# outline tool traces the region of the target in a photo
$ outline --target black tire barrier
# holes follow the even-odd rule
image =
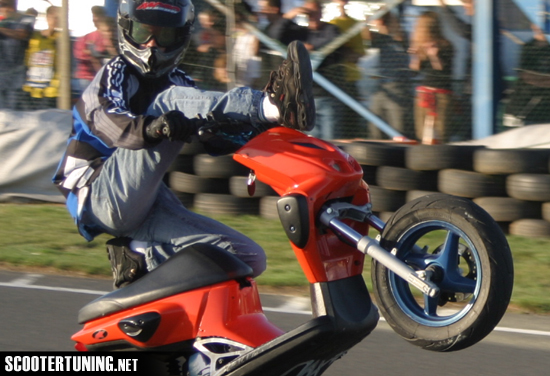
[[[446,169],[457,169],[470,171],[473,170],[473,157],[475,152],[484,148],[483,146],[449,145],[444,144],[440,145],[414,145],[406,149],[405,156],[405,163],[406,167],[413,170],[426,171],[436,171]]]
[[[279,218],[278,211],[276,206],[277,202],[280,198],[279,196],[265,196],[260,199],[260,203],[259,212],[261,217],[265,219],[274,220],[278,220]]]
[[[438,190],[444,193],[462,197],[472,198],[488,196],[495,196],[497,197],[506,196],[506,182],[505,177],[498,175],[489,175],[476,172],[452,169],[439,170],[438,185]]]
[[[405,150],[410,145],[399,145],[381,142],[353,142],[355,143],[346,144],[342,146],[345,151],[358,161],[358,163],[362,165],[377,166],[386,166],[405,167]]]
[[[498,222],[512,222],[524,218],[541,218],[541,205],[540,203],[525,201],[509,197],[479,197],[472,200],[486,211]]]
[[[375,184],[376,182],[376,177],[378,166],[361,165],[363,172],[363,180],[369,184]]]
[[[182,172],[190,174],[194,174],[194,155],[179,154],[168,169],[168,172],[174,172],[172,171]]]
[[[505,175],[519,173],[548,173],[548,163],[549,151],[546,149],[481,149],[474,152],[473,161],[474,170],[481,173],[490,174],[501,174]]]
[[[189,143],[185,143],[180,152],[180,154],[187,155],[194,155],[206,153],[205,147],[204,147],[203,143],[199,142],[198,139],[194,139],[193,141]]]
[[[207,214],[230,215],[259,215],[259,198],[245,198],[233,196],[229,194],[220,194],[200,193],[195,195],[194,204],[194,208],[198,211]]]
[[[410,145],[387,142],[349,141],[334,144],[354,157],[361,164],[364,173],[363,178],[370,187],[373,212],[385,218],[408,202],[420,197],[440,192],[470,198],[489,213],[507,234],[512,226],[512,231],[543,236],[546,223],[517,222],[524,219],[550,221],[550,196],[549,149],[487,149],[482,146],[458,145]],[[248,170],[233,160],[231,155],[221,156],[206,155],[201,143],[194,142],[185,144],[180,154],[167,173],[165,181],[186,207],[192,208],[197,194],[223,194],[222,202],[228,202],[230,196],[246,199],[250,198],[246,184]],[[250,210],[245,207],[228,209],[219,200],[199,198],[206,211],[213,214],[246,214],[257,211],[262,218],[278,219],[275,202],[280,198],[271,188],[256,180],[256,190],[253,197],[258,201],[256,209]],[[436,173],[437,179],[435,187],[431,179]],[[245,200],[242,205],[250,205]]]
[[[542,202],[541,213],[542,219],[546,220],[546,221],[550,222],[550,202],[544,202],[543,204]]]
[[[546,201],[550,201],[550,174],[523,174],[514,174],[507,177],[506,182],[506,191],[509,196],[515,198],[522,200],[546,202]]]
[[[248,177],[242,176],[232,176],[229,180],[229,191],[233,196],[248,198],[246,197],[261,197],[273,195],[276,195],[276,192],[268,185],[261,182],[257,180],[254,183],[255,186],[254,191],[254,195],[250,196],[248,188]]]
[[[509,232],[511,235],[515,235],[527,237],[550,237],[550,222],[546,221],[542,219],[534,219],[524,218],[510,223],[509,228]]]
[[[194,156],[194,162],[193,162],[195,174],[202,177],[209,178],[223,178],[228,179],[233,176],[247,176],[250,170],[237,162],[232,157],[232,155],[214,156],[207,154],[199,154]]]
[[[406,193],[403,191],[399,191],[386,189],[375,185],[369,185],[370,194],[371,198],[372,210],[374,212],[394,212],[399,208],[406,203]]]
[[[437,172],[433,171],[417,171],[401,167],[385,166],[380,166],[377,171],[376,178],[376,184],[383,188],[402,191],[415,190],[437,190],[437,181],[438,179]]]
[[[221,194],[225,193],[229,193],[229,188],[228,179],[219,179],[207,178],[191,174],[180,172],[171,172],[169,175],[169,187],[175,191],[179,192],[196,194],[201,193],[217,193]]]

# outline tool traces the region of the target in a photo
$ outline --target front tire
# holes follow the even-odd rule
[[[382,314],[394,331],[412,344],[434,351],[453,351],[463,349],[477,343],[491,332],[505,313],[511,296],[513,284],[513,265],[511,253],[506,238],[497,224],[483,209],[468,199],[437,193],[410,201],[393,214],[387,223],[382,233],[380,245],[389,251],[394,250],[397,257],[416,270],[428,270],[432,275],[432,282],[436,283],[441,291],[439,297],[431,298],[424,295],[377,261],[373,259],[371,272],[374,294]]]

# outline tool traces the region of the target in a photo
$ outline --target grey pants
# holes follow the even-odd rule
[[[213,244],[234,254],[243,261],[251,266],[256,276],[262,273],[266,266],[266,254],[259,245],[244,235],[213,219],[199,215],[186,209],[179,200],[162,181],[167,170],[182,148],[183,142],[165,140],[152,148],[133,150],[119,148],[104,163],[101,173],[92,184],[87,205],[89,218],[102,227],[108,233],[118,237],[128,237],[148,244],[145,251],[148,270],[153,269],[172,255],[190,245],[199,242]],[[235,89],[226,93],[204,92],[193,88],[175,87],[160,94],[147,113],[157,116],[166,111],[176,109],[181,111],[188,117],[194,117],[198,114],[204,116],[211,110],[221,111],[228,116],[253,123],[260,122],[259,109],[262,92],[244,88]]]

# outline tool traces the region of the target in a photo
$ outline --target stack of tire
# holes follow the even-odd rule
[[[483,207],[498,221],[509,224],[509,234],[534,237],[541,236],[550,236],[550,187],[549,158],[550,150],[546,149],[487,149],[476,152],[474,156],[474,169],[480,174],[491,174],[505,180],[505,197],[481,197],[473,199],[476,203]]]
[[[430,169],[413,169],[406,167],[406,156],[409,150],[416,145],[364,141],[342,145],[341,147],[358,161],[364,170],[364,179],[369,186],[371,195],[372,209],[384,222],[399,208],[412,199],[437,191],[437,172]]]
[[[356,159],[363,168],[365,181],[369,184],[374,212],[383,220],[387,220],[392,213],[412,199],[434,192],[439,192],[470,198],[488,212],[507,233],[531,237],[550,236],[550,149],[491,149],[480,146],[458,145],[417,145],[369,141],[355,141],[337,144]],[[277,219],[276,201],[280,197],[268,186],[256,180],[253,196],[249,194],[247,183],[249,170],[232,159],[232,155],[212,156],[206,154],[200,143],[192,143],[185,146],[167,175],[166,182],[186,206],[207,214],[234,215],[257,215],[269,219]]]
[[[461,145],[410,145],[380,142],[353,142],[342,147],[363,166],[365,181],[369,184],[374,212],[383,220],[387,220],[392,213],[405,203],[415,198],[434,192],[441,192],[453,195],[470,198],[488,212],[501,226],[505,232],[515,235],[530,236],[550,236],[550,182],[549,149],[491,149],[479,146]]]
[[[232,155],[214,156],[207,154],[201,144],[196,141],[185,145],[179,155],[170,168],[166,177],[167,184],[185,206],[207,215],[260,215],[266,218],[278,217],[276,213],[276,201],[279,197],[270,187],[256,180],[254,192],[249,192],[247,181],[250,170],[233,160]]]

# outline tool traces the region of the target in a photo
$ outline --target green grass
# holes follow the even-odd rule
[[[103,235],[88,243],[79,235],[73,222],[63,205],[41,204],[0,204],[0,264],[27,267],[49,268],[95,276],[110,276],[110,270],[105,250],[105,243],[111,236]],[[255,216],[246,216],[222,217],[213,217],[242,232],[260,244],[266,251],[268,258],[268,269],[257,279],[258,285],[268,288],[297,288],[306,291],[307,282],[297,262],[279,221],[262,219]],[[513,306],[527,312],[550,313],[550,238],[528,238],[516,236],[507,236],[514,257],[515,281],[512,302]],[[365,263],[365,278],[370,289],[369,262]],[[377,235],[374,231],[371,236]]]

